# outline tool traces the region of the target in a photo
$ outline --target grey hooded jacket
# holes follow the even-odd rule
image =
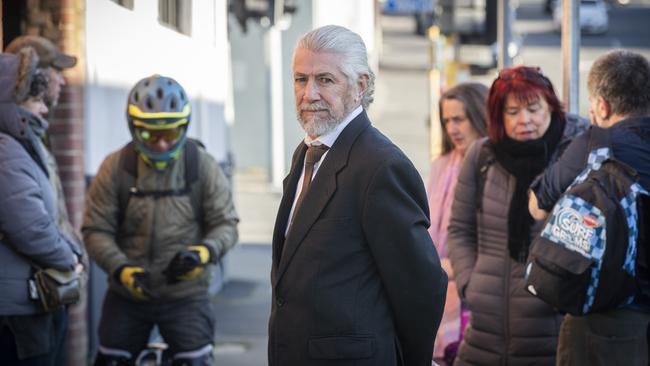
[[[41,312],[39,303],[30,299],[28,289],[28,281],[33,271],[30,261],[44,267],[51,267],[63,270],[73,270],[75,263],[75,255],[79,249],[57,228],[56,219],[57,205],[39,149],[35,141],[27,116],[20,111],[14,100],[14,87],[17,77],[20,57],[10,54],[0,54],[0,173],[0,244],[0,315],[27,315]]]

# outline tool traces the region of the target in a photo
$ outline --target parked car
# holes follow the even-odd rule
[[[579,9],[579,20],[581,32],[592,34],[602,34],[607,32],[609,24],[608,15],[608,5],[606,5],[604,0],[580,0]],[[553,12],[553,19],[556,31],[561,31],[563,14],[562,10],[563,8],[562,1],[556,1]]]

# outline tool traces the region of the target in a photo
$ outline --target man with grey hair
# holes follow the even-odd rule
[[[402,151],[372,126],[365,111],[373,100],[374,75],[368,65],[366,47],[358,34],[340,26],[325,26],[309,32],[300,39],[294,51],[292,66],[297,117],[306,135],[295,150],[276,220],[273,238],[273,261],[271,275],[273,301],[269,325],[269,366],[294,365],[383,365],[430,366],[434,339],[441,318],[445,297],[447,279],[427,231],[429,224],[427,199],[420,175]]]
[[[650,103],[650,65],[644,56],[625,50],[614,50],[598,58],[590,70],[587,83],[591,108],[590,115],[593,126],[591,130],[573,140],[559,161],[547,169],[543,175],[532,184],[529,207],[532,215],[538,219],[544,218],[567,187],[586,166],[589,153],[590,136],[595,128],[605,128],[609,136],[614,157],[635,169],[639,177],[639,183],[650,192]],[[640,290],[631,304],[613,310],[580,316],[566,315],[561,326],[558,344],[557,365],[649,365],[648,334],[650,322],[650,280],[648,276],[648,239],[639,242],[639,250],[637,256],[636,277]],[[650,235],[650,208],[650,199],[644,202],[644,221],[640,226],[646,228],[646,238]]]

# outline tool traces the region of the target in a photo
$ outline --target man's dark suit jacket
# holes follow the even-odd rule
[[[273,302],[269,325],[269,366],[349,365],[360,366],[430,366],[434,339],[442,314],[446,291],[447,279],[427,231],[429,225],[427,200],[421,177],[403,152],[371,125],[364,110],[344,129],[323,160],[285,239],[285,231],[307,148],[302,142],[293,155],[291,171],[284,181],[284,193],[276,219],[273,240],[273,261],[271,274]]]

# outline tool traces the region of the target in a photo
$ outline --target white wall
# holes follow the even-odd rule
[[[375,25],[376,21],[375,4],[375,0],[313,0],[313,27],[316,28],[322,26],[331,24],[343,26],[359,34],[364,41],[369,55],[369,62],[374,72],[377,72],[378,38],[377,40]]]
[[[189,135],[200,138],[217,159],[223,160],[229,147],[228,131],[224,115],[226,100],[230,101],[231,78],[226,16],[226,0],[192,0],[192,27],[190,37],[158,23],[158,0],[136,0],[133,10],[126,9],[109,0],[86,1],[86,56],[87,78],[85,103],[86,173],[94,174],[104,157],[130,140],[125,117],[127,95],[132,86],[140,79],[156,73],[174,78],[183,86],[192,100],[192,119]]]

